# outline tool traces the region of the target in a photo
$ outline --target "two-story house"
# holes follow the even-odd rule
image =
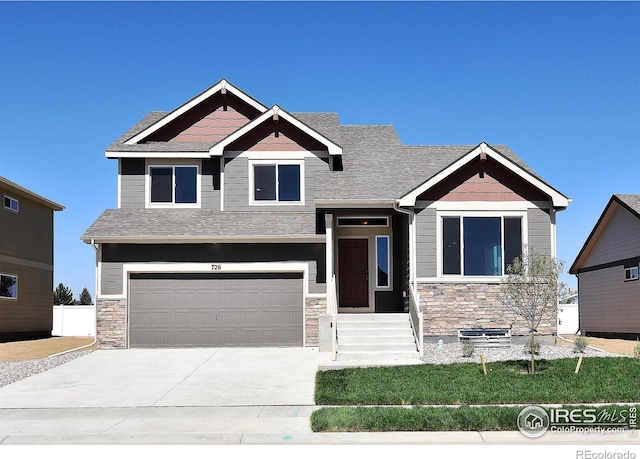
[[[0,341],[50,337],[52,329],[53,311],[54,211],[62,211],[64,207],[32,192],[0,176],[0,197],[2,201],[0,212]]]
[[[316,346],[335,341],[336,322],[328,317],[392,317],[396,313],[412,324],[415,337],[453,335],[461,328],[510,327],[510,321],[496,297],[507,265],[527,244],[556,255],[556,213],[567,207],[569,199],[544,181],[506,146],[405,146],[392,126],[341,126],[336,113],[290,113],[278,106],[267,107],[223,79],[171,112],[151,112],[105,150],[107,158],[118,162],[118,208],[106,210],[81,238],[97,250],[98,339],[103,347],[197,346]],[[551,334],[556,324],[546,324],[545,330]]]

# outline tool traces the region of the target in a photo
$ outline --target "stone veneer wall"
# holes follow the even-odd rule
[[[441,283],[435,284],[418,283],[418,292],[420,299],[420,310],[424,316],[424,336],[457,336],[458,330],[463,329],[488,328],[508,328],[513,324],[512,335],[525,335],[530,331],[519,323],[514,323],[515,318],[498,299],[501,284],[495,283]],[[557,333],[555,323],[541,323],[538,329],[538,334],[549,335]]]
[[[306,298],[305,303],[305,343],[307,347],[319,347],[319,316],[326,314],[327,304],[326,298]]]
[[[121,349],[125,348],[126,316],[126,299],[106,300],[97,299],[97,339],[98,347],[102,349]]]

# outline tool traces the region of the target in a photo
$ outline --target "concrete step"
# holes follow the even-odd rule
[[[384,314],[386,313],[372,314],[344,314],[342,313],[337,315],[338,323],[357,322],[404,322],[408,321],[409,313],[392,313]]]
[[[362,344],[380,344],[378,345],[387,344],[410,344],[412,345],[416,342],[412,333],[405,333],[397,335],[382,335],[378,336],[362,335],[345,335],[344,333],[340,333],[339,338],[339,346],[345,345]]]
[[[409,352],[416,351],[415,343],[403,344],[348,344],[338,343],[338,353],[345,352],[343,353],[356,352],[378,352],[382,353],[393,352]]]
[[[339,361],[366,361],[370,362],[379,361],[381,362],[386,361],[396,361],[400,360],[413,361],[419,360],[419,353],[416,351],[412,352],[338,352],[337,359]]]

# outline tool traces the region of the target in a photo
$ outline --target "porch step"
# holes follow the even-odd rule
[[[412,361],[419,360],[419,353],[416,348],[414,337],[408,314],[339,314],[337,318],[337,328],[338,338],[337,359],[341,361],[395,361],[399,360]]]

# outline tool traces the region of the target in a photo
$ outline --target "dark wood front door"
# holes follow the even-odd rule
[[[356,307],[369,308],[369,291],[368,254],[369,250],[368,245],[368,239],[357,239],[346,238],[338,240],[339,276],[339,307]]]

